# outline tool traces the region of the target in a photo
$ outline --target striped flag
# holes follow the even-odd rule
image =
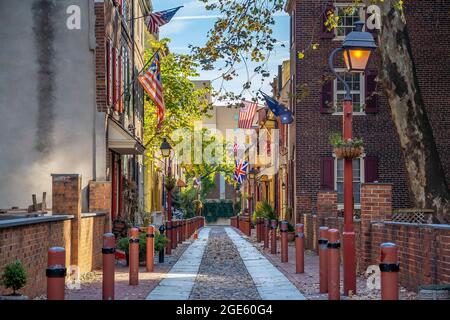
[[[159,31],[159,27],[168,23],[182,6],[158,12],[152,13],[146,18],[145,22],[147,26],[148,30],[151,34],[157,34]]]
[[[141,83],[143,87],[155,104],[157,108],[157,112],[158,122],[157,128],[159,129],[163,120],[165,116],[165,106],[163,96],[163,92],[161,76],[160,59],[158,51],[155,55],[155,59],[146,72],[142,75],[138,77],[139,82]]]
[[[235,182],[236,180],[241,185],[246,176],[247,170],[249,164],[247,161],[241,160],[237,160],[236,163],[236,168],[234,178]]]
[[[241,108],[239,112],[238,128],[247,129],[251,128],[252,126],[253,120],[256,113],[257,108],[258,104],[255,102],[251,102],[243,100],[244,107]]]

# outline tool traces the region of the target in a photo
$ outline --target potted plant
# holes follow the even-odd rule
[[[290,223],[288,223],[288,241],[294,241],[295,239],[295,227]]]
[[[0,283],[7,288],[11,288],[13,291],[11,295],[0,296],[0,300],[19,300],[28,299],[28,297],[24,296],[17,292],[17,291],[21,289],[26,285],[27,281],[27,276],[25,268],[20,260],[16,260],[6,266],[0,279]]]
[[[333,133],[330,137],[330,142],[333,147],[333,151],[337,158],[342,158],[351,159],[360,157],[364,151],[363,144],[363,140],[359,138],[355,138],[344,140],[340,133]]]
[[[176,182],[177,182],[175,177],[166,177],[165,186],[168,191],[172,191],[175,187],[176,186]]]
[[[155,252],[158,252],[159,256],[159,263],[164,263],[164,255],[162,254],[160,254],[160,252],[164,252],[166,245],[171,241],[163,235],[159,233],[155,233],[154,244],[154,248]]]
[[[140,264],[145,263],[146,259],[146,233],[144,232],[140,232],[139,235],[139,260]],[[128,237],[123,237],[118,241],[117,245],[117,249],[124,251],[126,258],[126,262],[128,266],[129,264],[129,244],[130,238]]]
[[[274,208],[272,206],[269,202],[265,201],[261,201],[256,204],[255,212],[257,217],[262,217],[271,220],[277,219]]]

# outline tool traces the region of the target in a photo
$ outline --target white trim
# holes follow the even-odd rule
[[[360,161],[360,187],[365,181],[365,158],[366,154],[364,153],[358,158]],[[335,154],[333,153],[332,155],[334,159],[334,189],[337,193],[337,159]],[[355,203],[354,206],[355,209],[360,209],[362,204],[358,203],[360,204]],[[338,203],[338,210],[342,210],[343,208],[343,203]]]
[[[360,89],[359,91],[355,90],[351,90],[351,94],[360,94],[360,110],[364,110],[362,111],[353,112],[353,115],[366,115],[365,110],[364,112],[365,106],[366,96],[365,84],[366,86],[365,79],[365,73],[363,72],[357,72],[360,76]],[[337,84],[338,80],[336,77],[333,81],[333,110],[337,110],[337,93],[338,95]],[[338,73],[343,73],[347,72],[345,68],[337,68],[334,70]],[[343,115],[343,111],[336,111],[331,114],[334,115]],[[345,91],[338,91],[345,94]]]
[[[363,4],[356,4],[356,5],[353,3],[333,3],[333,4],[335,8],[335,13],[334,11],[335,16],[338,16],[338,8],[342,8],[354,6],[359,7],[359,11],[360,19],[361,21],[365,21],[365,5]],[[337,33],[337,28],[335,28],[334,31],[335,36],[333,39],[333,41],[343,41],[345,38],[345,36],[338,36]]]

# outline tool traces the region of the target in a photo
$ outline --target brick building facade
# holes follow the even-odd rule
[[[97,110],[106,114],[106,125],[108,133],[106,137],[106,180],[111,182],[111,209],[112,219],[123,218],[133,212],[130,207],[143,209],[144,193],[143,132],[144,98],[142,86],[134,79],[144,66],[144,38],[145,28],[142,16],[149,13],[151,9],[151,2],[147,0],[107,0],[95,2],[96,21],[95,25],[96,39],[96,90]],[[137,203],[127,202],[125,194],[134,194]]]
[[[343,164],[334,157],[328,137],[335,132],[342,132],[342,99],[344,91],[340,84],[333,80],[328,65],[328,57],[333,49],[341,46],[344,36],[353,29],[353,23],[366,18],[366,7],[362,5],[351,14],[344,13],[344,8],[352,5],[352,1],[290,0],[285,7],[291,18],[291,74],[293,85],[296,124],[296,213],[317,212],[317,193],[322,190],[338,190],[338,209],[342,209],[343,195]],[[364,138],[365,156],[354,161],[355,208],[360,208],[360,187],[362,183],[378,181],[393,183],[393,208],[412,207],[408,190],[403,157],[399,142],[399,138],[392,120],[388,103],[377,80],[379,58],[375,55],[364,74],[357,74],[347,78],[351,86],[354,105],[354,117],[353,124],[354,136]],[[442,116],[448,103],[449,64],[445,62],[442,50],[448,50],[448,35],[444,35],[445,25],[449,25],[449,20],[441,16],[450,9],[450,4],[445,4],[447,11],[441,2],[433,1],[426,1],[410,4],[414,9],[406,9],[407,22],[411,37],[413,53],[421,87],[427,109],[448,181],[450,176],[449,145],[448,137],[450,128],[448,118]],[[338,28],[330,31],[324,25],[327,10],[332,10],[341,18]],[[437,49],[431,60],[429,51],[423,49],[429,34],[437,34],[442,35],[436,44]],[[319,45],[317,50],[310,50],[311,40]],[[307,54],[304,59],[298,59],[297,54],[303,51]],[[335,66],[343,68],[343,61],[336,59]],[[440,21],[441,25],[433,24],[430,19]]]

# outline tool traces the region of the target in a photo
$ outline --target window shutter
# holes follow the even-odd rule
[[[373,114],[378,112],[379,96],[378,98],[377,87],[377,81],[376,83],[377,71],[375,70],[369,70],[366,72],[365,85],[365,95],[366,99],[365,104],[365,113],[369,114]]]
[[[327,4],[323,12],[321,22],[321,32],[320,37],[323,39],[333,39],[335,36],[335,29],[328,30],[328,26],[324,25],[327,20],[330,13],[334,13],[335,11],[335,7],[331,4]]]
[[[320,189],[323,190],[334,190],[334,158],[332,157],[321,157],[320,162]]]
[[[120,112],[124,111],[122,110],[123,106],[123,98],[122,94],[123,84],[123,77],[122,73],[123,63],[123,57],[120,55],[119,54],[118,61],[118,102],[117,107],[118,105],[118,111]]]
[[[107,43],[107,53],[106,51],[107,59],[107,82],[106,89],[107,103],[110,107],[112,104],[112,98],[113,100],[112,93],[113,82],[112,77],[112,72],[113,68],[112,67],[113,65],[112,48],[111,42],[108,38]]]
[[[364,159],[364,166],[365,182],[373,182],[378,181],[378,160],[377,156],[366,156]]]
[[[323,79],[324,83],[323,83],[321,92],[320,113],[325,114],[333,113],[333,93],[334,81],[332,80],[327,80]]]
[[[117,99],[118,95],[117,94],[118,74],[118,55],[117,50],[116,48],[112,48],[113,64],[113,69],[112,74],[113,78],[112,85],[112,106],[113,104],[114,112],[117,108]]]

